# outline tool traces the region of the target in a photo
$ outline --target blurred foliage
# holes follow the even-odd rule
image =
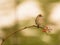
[[[18,32],[14,34],[10,37],[4,42],[4,45],[60,45],[60,37],[59,39],[60,35],[60,32],[59,32],[56,34],[49,34],[50,37],[51,35],[52,40],[51,38],[51,42],[47,43],[43,41],[42,41],[40,37],[45,34],[47,34],[42,32],[41,33],[41,29],[34,28],[31,30],[37,30],[38,32],[38,36],[25,36],[20,33],[22,32]],[[19,25],[23,27],[26,26],[28,26],[32,23],[31,20],[33,21],[35,18],[33,20],[31,19],[25,20],[23,21],[25,22],[21,21],[21,24],[17,24],[12,27],[8,28],[4,28],[4,30],[6,34],[6,36],[12,32],[16,31],[19,27]],[[49,4],[52,3],[56,2],[60,2],[60,0],[37,0],[40,1],[43,5],[42,4],[42,9],[45,13],[45,15],[47,18],[50,10]],[[24,1],[22,0],[17,0],[17,2],[18,4]],[[34,22],[33,24],[35,24]],[[46,18],[45,19],[46,21]],[[46,22],[47,24],[47,21]],[[47,38],[46,37],[46,39],[47,39]]]

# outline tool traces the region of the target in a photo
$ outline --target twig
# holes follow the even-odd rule
[[[36,25],[32,25],[32,26],[25,27],[21,29],[17,30],[16,31],[12,33],[5,37],[7,38],[3,39],[2,38],[2,42],[1,45],[3,45],[3,44],[8,38],[14,34],[19,31],[21,31],[25,29],[33,27],[38,27]],[[42,27],[41,26],[41,28],[42,28]]]
[[[37,27],[38,28],[36,25],[32,25],[32,26],[25,27],[21,29],[17,30],[16,31],[12,33],[5,37],[7,38],[3,39],[2,38],[2,42],[1,45],[3,45],[3,44],[8,38],[14,34],[19,31],[21,31],[25,29],[33,27]],[[39,27],[42,29],[43,29],[43,27]]]

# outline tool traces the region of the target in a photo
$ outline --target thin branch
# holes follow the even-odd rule
[[[21,29],[17,30],[16,31],[12,33],[5,37],[7,38],[3,39],[2,38],[2,42],[1,45],[3,45],[3,44],[8,38],[14,34],[19,31],[21,31],[25,29],[33,27],[38,27],[36,25],[32,25],[32,26],[25,27]],[[44,29],[42,27],[39,28]]]
[[[32,26],[25,27],[21,29],[17,30],[16,31],[12,33],[5,37],[7,38],[3,39],[2,38],[2,42],[1,45],[3,45],[4,42],[11,36],[17,32],[21,31],[25,29],[33,27],[38,27],[36,25],[32,25]],[[42,29],[43,29],[43,27],[39,27]]]

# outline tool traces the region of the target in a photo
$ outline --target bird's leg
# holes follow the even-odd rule
[[[37,28],[40,28],[39,24],[38,26],[37,24]]]

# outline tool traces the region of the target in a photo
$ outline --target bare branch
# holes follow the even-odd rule
[[[19,31],[21,31],[25,29],[33,27],[38,27],[36,25],[32,25],[32,26],[25,27],[21,29],[17,30],[16,31],[12,33],[5,37],[7,38],[3,39],[2,38],[2,42],[1,45],[3,45],[3,44],[8,38],[14,34]],[[41,26],[40,28],[42,28]]]
[[[1,45],[3,45],[4,42],[11,36],[17,32],[21,31],[25,29],[33,27],[37,27],[38,28],[36,25],[32,25],[32,26],[25,27],[21,29],[17,30],[16,31],[12,33],[7,36],[5,37],[7,38],[2,39],[2,41]],[[41,27],[39,28],[43,29],[45,28]]]

